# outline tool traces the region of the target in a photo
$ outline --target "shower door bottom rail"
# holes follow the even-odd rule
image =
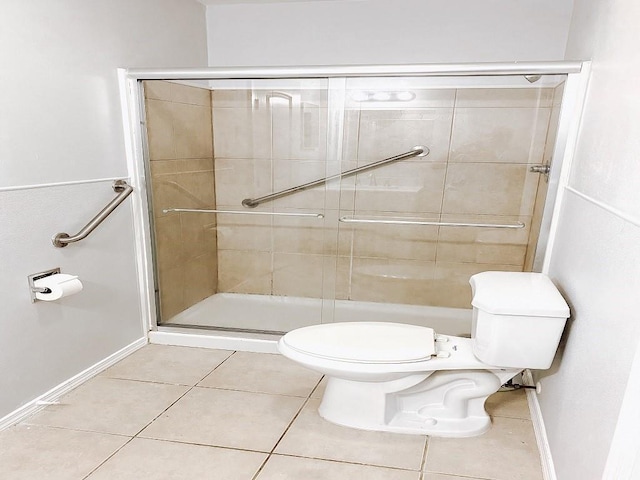
[[[208,213],[242,215],[254,215],[277,216],[300,217],[324,218],[324,214],[320,213],[307,213],[285,212],[271,212],[249,211],[242,211],[244,210],[236,211],[228,210],[206,209],[173,208],[162,209],[165,214],[174,212],[185,213]]]
[[[492,228],[520,229],[525,227],[525,223],[521,222],[517,222],[513,224],[470,223],[462,222],[447,222],[418,220],[396,219],[391,218],[387,219],[358,218],[347,216],[339,217],[339,221],[343,223],[362,224],[379,224],[402,225],[413,225],[436,226],[461,227]]]

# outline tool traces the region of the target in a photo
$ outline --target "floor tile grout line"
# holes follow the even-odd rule
[[[292,419],[287,426],[274,445],[269,453],[270,455],[274,453],[275,450],[284,437],[290,429],[297,418],[298,418],[302,411],[312,398],[307,397]]]
[[[237,352],[238,351],[234,350],[221,362],[218,364],[212,369],[203,377],[199,380],[198,380],[194,386],[196,386],[215,371],[237,353]]]
[[[139,436],[135,437],[142,440],[147,440],[163,442],[170,443],[175,443],[183,445],[189,445],[205,447],[217,449],[230,450],[235,451],[239,451],[249,453],[257,453],[267,455],[269,455],[269,452],[265,450],[253,450],[248,448],[234,447],[222,445],[215,445],[182,440],[170,439],[158,438],[154,437]]]
[[[110,455],[101,462],[86,475],[87,476],[82,477],[82,480],[86,480],[88,478],[102,466],[119,452],[127,445],[133,441],[135,437],[131,437],[131,438],[118,448]]]
[[[311,397],[307,396],[278,393],[268,392],[263,392],[252,390],[246,390],[235,388],[227,388],[216,386],[193,385],[193,388],[201,388],[211,390],[218,390],[239,392],[250,393],[262,395],[267,395],[285,397],[291,398],[306,399]]]
[[[274,452],[269,456],[279,456],[295,458],[317,460],[341,464],[344,464],[356,466],[366,466],[378,468],[382,468],[405,472],[419,473],[417,469],[405,468],[379,464],[363,463],[353,461],[341,460],[319,457],[308,456],[284,453],[278,453]]]
[[[426,436],[425,443],[422,456],[420,470],[420,480],[424,480],[425,472],[426,465],[428,452],[431,438],[430,436]]]
[[[272,456],[273,455],[269,454],[267,456],[260,466],[256,472],[252,477],[251,480],[257,480],[258,477],[266,465],[269,460]]]

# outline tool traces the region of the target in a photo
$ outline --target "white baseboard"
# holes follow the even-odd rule
[[[149,334],[149,342],[153,344],[195,347],[217,349],[241,351],[260,353],[278,353],[277,348],[277,341],[272,339],[252,338],[243,338],[235,336],[215,335],[208,332],[204,334],[183,333],[162,331],[151,331]]]
[[[44,408],[50,403],[54,403],[57,399],[127,356],[147,344],[146,336],[137,340],[71,378],[63,382],[45,393],[0,419],[0,431],[23,420]]]
[[[544,480],[557,480],[555,469],[548,440],[540,406],[537,397],[537,392],[533,389],[526,389],[527,398],[534,430],[541,460],[543,476]],[[523,384],[528,385],[534,385],[533,377],[530,370],[525,370],[522,374],[523,380]]]

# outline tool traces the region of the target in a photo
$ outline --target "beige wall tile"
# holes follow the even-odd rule
[[[179,215],[168,215],[155,218],[154,224],[157,260],[158,264],[163,268],[173,267],[181,264],[184,260],[182,232]]]
[[[257,89],[253,90],[249,89],[226,89],[214,88],[211,92],[212,104],[214,109],[225,108],[244,108],[249,109],[254,107],[254,101],[257,100],[257,104],[255,108],[259,108],[266,103],[266,96],[271,90],[261,90]]]
[[[186,304],[183,294],[183,287],[185,279],[184,263],[174,267],[159,267],[159,274],[160,302],[161,319],[161,323],[166,323],[174,316],[186,309]]]
[[[321,255],[306,255],[296,254],[274,253],[274,260],[273,285],[273,295],[296,296],[314,298],[322,298],[323,258]]]
[[[183,250],[185,255],[185,259],[193,259],[205,254],[215,253],[216,249],[216,237],[215,214],[187,212],[189,213],[180,213],[181,240],[183,244]]]
[[[267,159],[271,157],[271,113],[265,108],[258,109],[240,108],[217,108],[214,100],[213,118],[214,132],[214,150],[217,158],[242,158],[246,159],[257,158]]]
[[[304,102],[291,108],[273,108],[271,113],[272,117],[272,131],[273,157],[285,159],[320,160],[326,159],[327,133],[327,109],[307,102]]]
[[[273,251],[284,253],[317,254],[331,255],[336,253],[337,245],[337,212],[326,212],[330,214],[323,219],[310,217],[273,217]],[[300,213],[316,213],[297,209]]]
[[[215,158],[216,205],[230,207],[239,208],[243,199],[260,197],[272,192],[271,165],[271,160],[259,159],[239,159]],[[270,209],[272,204],[267,205]]]
[[[223,292],[246,293],[263,294],[267,295],[271,294],[272,271],[271,262],[271,253],[267,252],[223,250],[218,250],[218,291]]]
[[[455,242],[440,241],[437,245],[437,261],[450,262],[484,264],[499,264],[512,265],[522,267],[524,264],[526,249],[525,245],[475,243]]]
[[[454,119],[449,162],[493,162],[520,163],[540,163],[542,159],[550,112],[550,108],[456,108]]]
[[[351,278],[350,300],[422,305],[429,304],[427,296],[428,291],[433,282],[435,263],[411,260],[377,259],[354,257]]]
[[[161,100],[148,99],[146,103],[147,134],[148,140],[149,156],[151,161],[162,159],[172,159],[176,158],[173,124],[173,104]]]
[[[196,172],[180,173],[176,174],[177,186],[175,189],[179,192],[180,198],[180,208],[213,209],[216,204],[215,199],[213,171]]]
[[[171,95],[171,99],[173,102],[204,106],[209,107],[211,106],[211,91],[207,88],[202,88],[179,84],[180,83],[170,82]]]
[[[164,214],[163,209],[176,208],[180,207],[183,200],[184,194],[177,182],[177,177],[174,173],[169,175],[158,175],[152,177],[152,196],[153,212],[156,217],[167,215],[175,215],[172,213]]]
[[[441,207],[443,194],[446,164],[442,163],[428,163],[420,162],[414,163],[406,162],[384,166],[372,172],[359,174],[356,182],[355,213],[363,211],[427,213],[438,213]]]
[[[538,174],[530,173],[527,165],[476,163],[465,163],[461,164],[448,164],[442,212],[450,214],[520,215],[531,215],[533,207],[538,178]]]
[[[157,160],[150,163],[150,172],[152,177],[156,176],[161,175],[173,174],[177,172],[178,166],[178,161],[174,160]]]
[[[438,227],[432,226],[381,224],[346,224],[345,228],[351,227],[353,231],[353,255],[360,257],[369,257],[403,259],[413,259],[425,261],[435,261],[436,245],[438,234]],[[419,218],[406,213],[395,215],[382,215],[378,212],[358,212],[358,218],[370,219],[395,219],[411,221],[413,220],[438,221],[438,215],[426,215]]]
[[[416,145],[426,145],[430,150],[429,156],[417,157],[406,161],[446,162],[453,113],[453,109],[430,109],[417,111],[362,111],[360,120],[358,154],[359,164],[369,163],[409,151]]]
[[[173,124],[176,154],[176,158],[209,158],[213,156],[212,121],[210,107],[176,103],[172,103],[173,115]]]
[[[277,192],[301,185],[316,180],[325,178],[327,174],[325,162],[306,160],[279,160],[273,160],[273,192]],[[273,206],[278,209],[283,208],[323,209],[325,206],[327,191],[325,184],[322,184],[315,187],[295,192],[291,194],[278,199],[272,202]],[[337,190],[332,192],[337,194]]]
[[[186,260],[184,265],[185,277],[185,281],[183,285],[183,297],[187,308],[216,293],[217,275],[216,267],[217,261],[217,257],[216,252],[210,252],[192,259]]]
[[[507,108],[522,107],[534,108],[541,107],[549,107],[552,105],[554,90],[553,88],[490,88],[478,89],[471,88],[467,89],[458,89],[456,97],[456,107],[479,107],[483,108],[488,107],[503,107]]]
[[[272,217],[266,216],[233,215],[217,214],[217,240],[218,248],[222,250],[251,250],[268,252],[272,250]]]
[[[349,256],[338,256],[336,260],[336,265],[335,274],[336,278],[335,285],[335,299],[344,300],[350,299],[351,285],[351,270],[352,258]]]
[[[176,166],[177,172],[181,173],[196,172],[209,172],[213,170],[214,165],[213,158],[195,158],[193,159],[180,159],[176,160]]]
[[[144,87],[145,98],[150,99],[155,99],[160,100],[171,101],[171,83],[166,81],[158,80],[152,80],[150,81],[143,81]]]

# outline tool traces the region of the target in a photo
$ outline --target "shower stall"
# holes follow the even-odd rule
[[[278,334],[306,325],[338,321],[390,321],[432,326],[441,334],[469,334],[472,304],[469,276],[485,270],[540,271],[548,238],[568,124],[567,105],[576,98],[575,77],[582,64],[565,62],[540,64],[285,68],[275,69],[130,70],[126,72],[132,116],[142,128],[133,128],[134,175],[141,193],[142,238],[148,247],[145,263],[153,328],[242,336]]]

